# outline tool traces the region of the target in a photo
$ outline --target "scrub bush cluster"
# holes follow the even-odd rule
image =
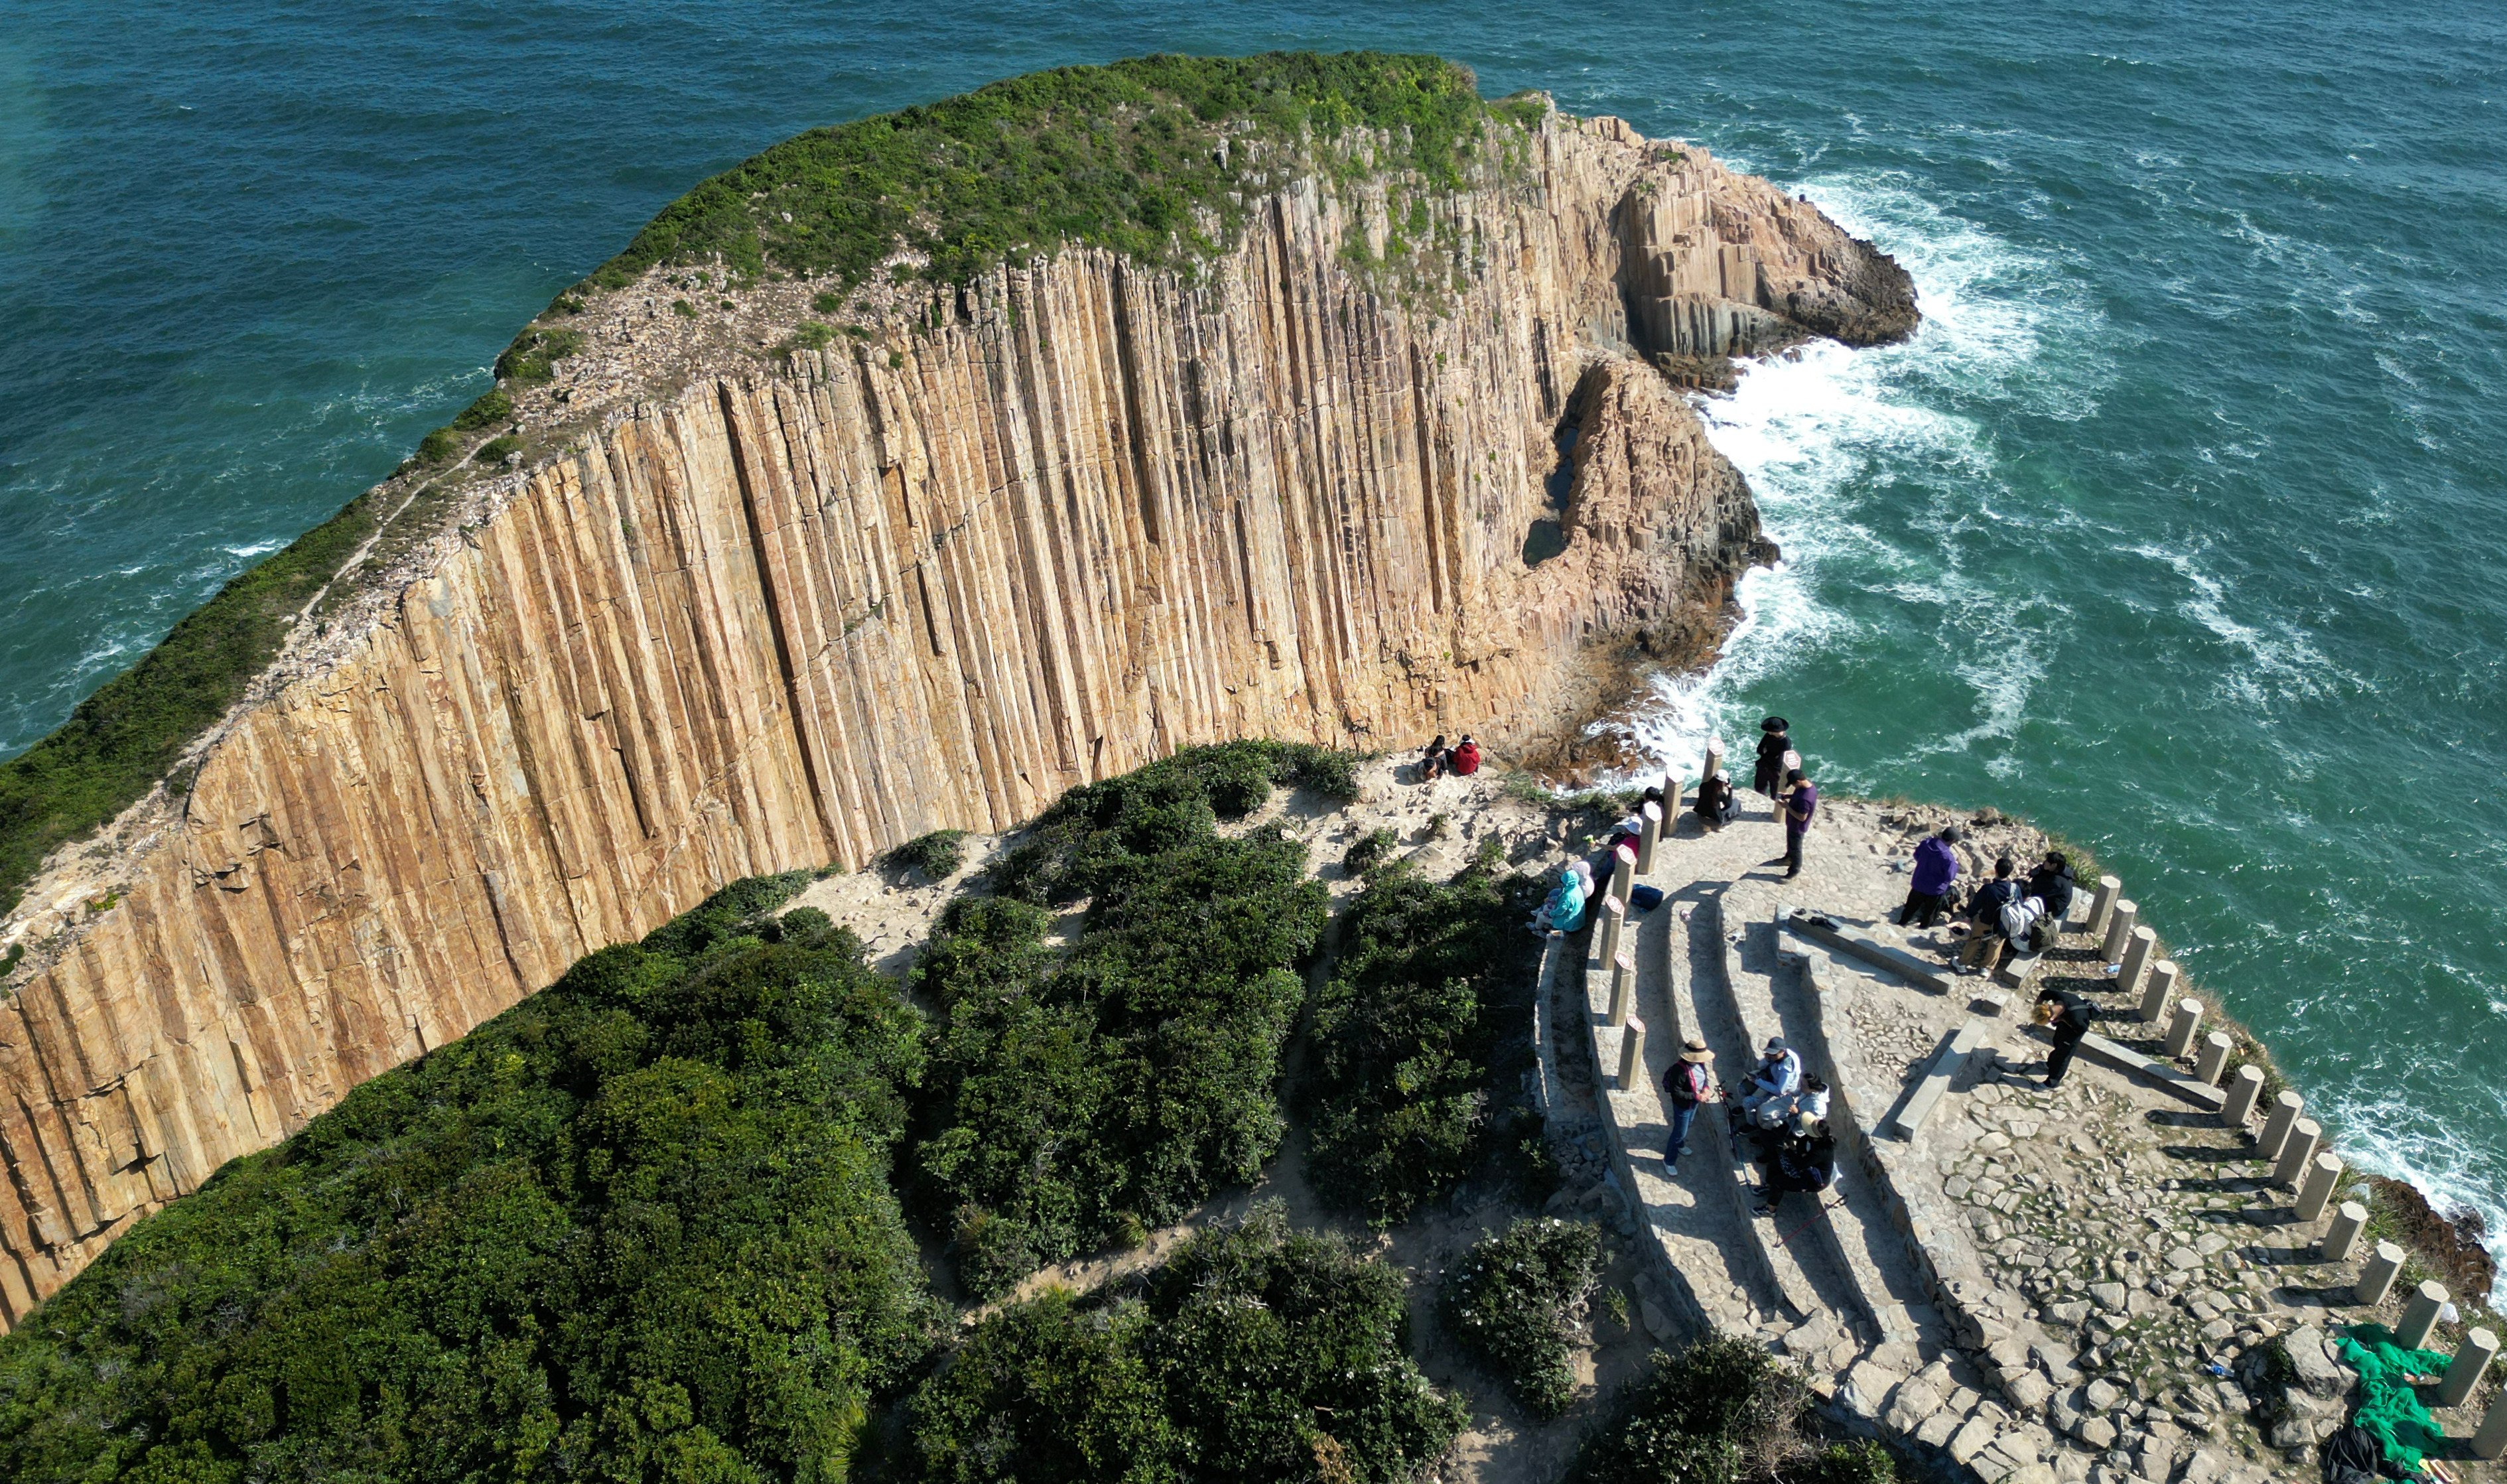
[[[1628,1390],[1614,1420],[1587,1438],[1571,1477],[1575,1484],[1659,1484],[1668,1480],[1714,1484],[1895,1484],[1896,1470],[1887,1453],[1875,1444],[1822,1443],[1809,1438],[1801,1429],[1812,1400],[1804,1375],[1746,1337],[1713,1335],[1670,1356],[1655,1353],[1648,1374]]]
[[[741,882],[645,939],[587,956],[557,984],[452,1044],[367,1082],[278,1147],[233,1162],[197,1192],[142,1222],[0,1344],[0,1476],[26,1484],[118,1479],[225,1484],[263,1479],[839,1480],[876,1395],[898,1389],[934,1342],[938,1316],[887,1176],[924,1058],[921,1018],[862,963],[858,941],[811,910],[761,919],[807,879],[796,875]]]
[[[1313,1478],[1359,1484],[1410,1479],[1445,1450],[1468,1417],[1464,1405],[1433,1388],[1408,1357],[1402,1278],[1383,1263],[1355,1256],[1334,1238],[1290,1234],[1277,1208],[1262,1208],[1240,1226],[1196,1235],[1131,1294],[1086,1303],[1057,1291],[988,1317],[947,1366],[923,1385],[908,1406],[906,1457],[900,1470],[911,1478],[959,1484],[1015,1478],[1025,1484],[1238,1484]]]
[[[963,842],[966,831],[954,829],[943,829],[926,833],[892,849],[885,856],[884,861],[891,870],[919,872],[926,881],[938,882],[955,875],[963,862]]]
[[[1519,131],[1539,122],[1538,100],[1483,103],[1469,70],[1429,55],[1288,53],[1245,57],[1156,56],[1032,73],[935,103],[805,132],[700,184],[661,213],[593,281],[618,288],[654,264],[721,262],[735,273],[829,277],[849,288],[874,276],[900,247],[917,257],[928,281],[956,284],[1003,260],[1079,245],[1108,248],[1153,265],[1216,250],[1232,240],[1253,201],[1358,129],[1383,134],[1370,167],[1413,172],[1434,188],[1460,184],[1468,153],[1488,127]],[[1335,155],[1334,166],[1352,172],[1368,165]]]
[[[1550,1218],[1523,1218],[1503,1232],[1483,1239],[1446,1276],[1443,1299],[1447,1325],[1478,1362],[1502,1379],[1533,1417],[1552,1417],[1564,1410],[1573,1397],[1572,1351],[1602,1270],[1603,1245],[1598,1226]]]
[[[1304,997],[1294,966],[1315,948],[1327,915],[1325,889],[1305,878],[1303,845],[1270,827],[1232,840],[1216,834],[1214,794],[1239,814],[1266,798],[1278,761],[1264,743],[1195,749],[1067,797],[999,874],[1031,888],[1084,883],[1091,902],[1067,958],[1045,946],[1051,914],[1015,894],[953,902],[916,970],[917,985],[942,1011],[914,1167],[923,1211],[951,1237],[959,1276],[970,1294],[995,1297],[1036,1267],[1176,1219],[1222,1185],[1252,1179],[1284,1134],[1274,1096],[1281,1056]]]
[[[1339,962],[1317,1003],[1314,1024],[1315,1066],[1309,1085],[1311,1178],[1326,1200],[1387,1226],[1450,1192],[1487,1157],[1538,1135],[1530,1109],[1496,1104],[1491,1088],[1513,1086],[1529,1054],[1528,1003],[1540,947],[1520,926],[1541,891],[1536,884],[1496,872],[1497,861],[1485,856],[1443,885],[1403,866],[1378,867],[1343,913]]]

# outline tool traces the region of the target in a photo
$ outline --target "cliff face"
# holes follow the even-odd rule
[[[582,421],[561,454],[508,480],[491,517],[441,542],[430,571],[233,724],[203,760],[181,821],[91,871],[120,897],[100,913],[48,891],[11,925],[42,942],[0,1007],[0,1310],[14,1322],[138,1217],[306,1122],[370,1074],[459,1035],[602,944],[634,937],[736,876],[867,857],[933,827],[1006,828],[1074,784],[1132,768],[1185,742],[1254,734],[1384,747],[1464,728],[1500,740],[1552,720],[1562,659],[1588,641],[1716,605],[1762,545],[1747,491],[1645,353],[1733,353],[1816,332],[1877,340],[1912,322],[1904,274],[1800,202],[1608,121],[1552,120],[1533,135],[1530,167],[1441,202],[1464,246],[1454,281],[1399,293],[1351,260],[1384,235],[1381,199],[1300,183],[1269,199],[1233,251],[1190,277],[1086,251],[995,272],[947,302],[919,331],[694,378],[670,395],[601,407],[594,385],[558,386]],[[1564,507],[1547,503],[1570,411],[1580,427]],[[1525,538],[1540,519],[1559,521],[1564,549],[1527,568]],[[633,294],[618,296],[595,338],[639,334]]]

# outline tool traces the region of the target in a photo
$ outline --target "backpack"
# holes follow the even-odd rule
[[[1661,888],[1651,886],[1633,886],[1630,892],[1629,905],[1638,912],[1649,911],[1659,906],[1664,898]]]
[[[2382,1462],[2382,1448],[2377,1438],[2365,1429],[2354,1425],[2344,1428],[2325,1439],[2319,1450],[2327,1484],[2381,1484],[2380,1466]]]
[[[2032,896],[2016,900],[2003,907],[1999,916],[1999,925],[2003,936],[2016,945],[2027,946],[2031,931],[2044,915],[2042,900]]]

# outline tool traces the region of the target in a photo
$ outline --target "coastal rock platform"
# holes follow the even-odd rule
[[[1647,1235],[1663,1315],[1671,1327],[1751,1333],[1806,1365],[1834,1422],[1887,1439],[1953,1475],[1994,1481],[2234,1481],[2314,1474],[2313,1445],[2344,1423],[2355,1379],[2327,1343],[2341,1325],[2397,1321],[2408,1285],[2370,1306],[2354,1302],[2366,1242],[2336,1262],[2320,1254],[2339,1198],[2307,1221],[2257,1147],[2258,1117],[2223,1126],[2217,1096],[2116,987],[2079,897],[2066,932],[2019,987],[1949,967],[1946,937],[1896,929],[1912,846],[1944,816],[1848,800],[1827,802],[1799,879],[1782,880],[1782,836],[1770,811],[1753,795],[1740,821],[1709,835],[1686,813],[1667,829],[1646,882],[1666,893],[1662,907],[1630,916],[1621,946],[1636,974],[1631,1020],[1643,1028],[1643,1077],[1617,1086],[1624,1035],[1612,1017],[1615,968],[1577,939],[1558,944],[1549,1044],[1563,1100],[1586,1091],[1609,1135],[1615,1186]],[[1822,1200],[1789,1194],[1770,1215],[1753,1214],[1754,1170],[1717,1108],[1703,1109],[1675,1171],[1663,1163],[1662,1078],[1690,1034],[1705,1038],[1726,1083],[1744,1078],[1768,1035],[1782,1034],[1834,1089],[1839,1175]],[[2079,1058],[2058,1089],[2042,1087],[2047,1039],[2027,1016],[2040,981],[2085,991],[2112,1052]],[[2462,1407],[2438,1411],[2464,1477],[2491,1476],[2462,1450],[2489,1403],[2488,1383]],[[1968,863],[2045,849],[2033,831],[2008,822],[1987,831]]]

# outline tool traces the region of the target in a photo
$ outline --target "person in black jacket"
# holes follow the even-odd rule
[[[1786,1193],[1797,1190],[1816,1194],[1834,1183],[1836,1160],[1835,1141],[1824,1122],[1798,1114],[1782,1143],[1767,1158],[1759,1200],[1753,1207],[1756,1214],[1770,1214]]]
[[[1785,755],[1793,746],[1786,718],[1770,715],[1762,720],[1762,734],[1757,748],[1754,788],[1764,796],[1772,799],[1784,781]]]
[[[2050,988],[2041,993],[2037,1001],[2036,1023],[2051,1028],[2053,1043],[2046,1063],[2044,1086],[2051,1089],[2059,1085],[2074,1058],[2079,1043],[2090,1030],[2092,1012],[2089,1002],[2080,995],[2068,990]]]
[[[2037,933],[2050,946],[2059,934],[2069,913],[2077,884],[2066,856],[2058,851],[2049,851],[2043,862],[2027,877],[2024,894],[2037,897],[2043,902],[2046,911]]]

